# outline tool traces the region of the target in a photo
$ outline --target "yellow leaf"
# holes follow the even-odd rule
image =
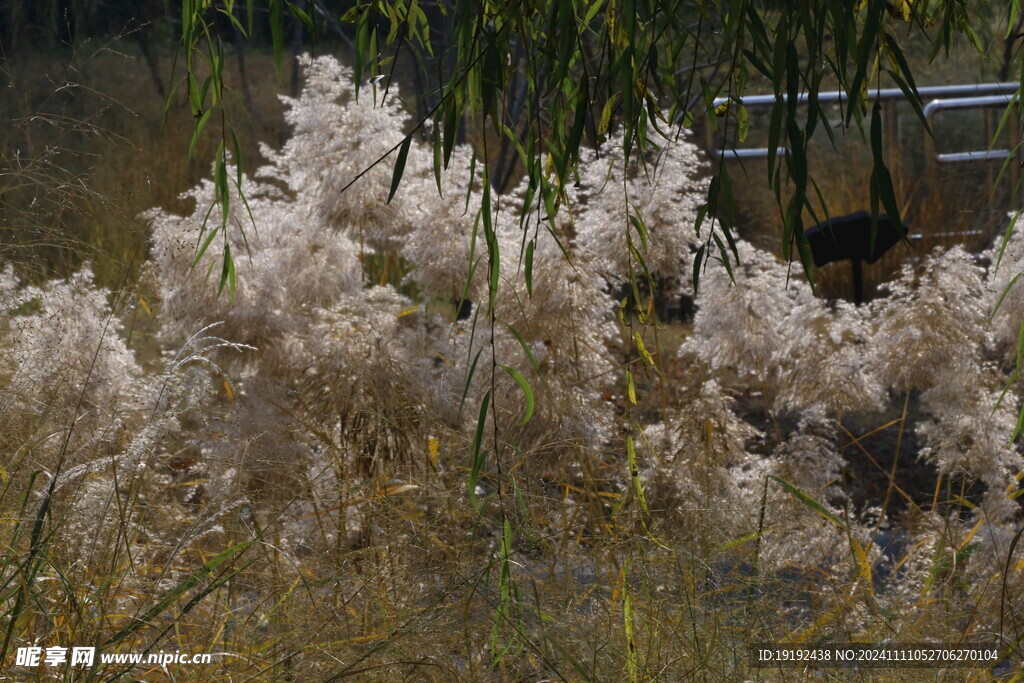
[[[419,485],[403,484],[384,489],[383,494],[389,496],[399,495],[419,488]]]
[[[863,546],[856,539],[851,537],[850,540],[851,546],[859,568],[859,573],[866,585],[870,593],[874,595],[873,585],[871,563]]]
[[[439,448],[440,444],[438,438],[431,436],[427,436],[428,454],[431,464],[436,467],[438,460]]]
[[[646,349],[641,336],[640,333],[635,331],[633,335],[637,348],[639,354],[643,362],[647,365],[653,367],[655,364],[653,358]]]

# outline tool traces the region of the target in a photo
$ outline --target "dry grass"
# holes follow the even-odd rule
[[[17,95],[0,99],[0,117],[9,123],[0,133],[1,165],[6,171],[0,183],[0,224],[0,251],[35,280],[65,275],[76,270],[84,259],[92,261],[101,285],[116,286],[130,267],[145,260],[147,232],[139,213],[154,206],[176,207],[180,191],[207,175],[218,136],[215,127],[199,143],[191,160],[187,154],[194,124],[180,92],[165,113],[166,99],[160,95],[133,41],[89,42],[71,49],[37,54],[23,52],[1,63],[5,89]],[[225,75],[229,112],[243,144],[244,167],[251,172],[258,158],[257,141],[277,141],[282,129],[282,107],[276,96],[281,90],[270,55],[255,53],[248,56],[247,67],[253,94],[251,105],[246,105],[240,92],[238,66]],[[162,72],[171,75],[171,54],[160,59]]]

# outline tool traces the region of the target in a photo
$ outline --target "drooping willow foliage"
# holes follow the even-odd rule
[[[746,139],[750,116],[742,101],[752,82],[776,94],[768,131],[767,184],[774,188],[784,226],[782,251],[798,259],[812,279],[812,264],[801,221],[818,191],[807,167],[807,146],[816,130],[835,137],[817,93],[834,88],[847,94],[841,125],[858,127],[870,143],[875,166],[869,180],[873,211],[883,210],[898,220],[900,212],[884,157],[879,105],[870,106],[868,92],[876,88],[899,87],[919,113],[922,105],[900,39],[921,34],[933,45],[933,58],[961,35],[981,52],[978,33],[987,33],[991,12],[964,1],[804,0],[797,2],[723,0],[689,3],[678,0],[605,0],[478,2],[465,0],[428,3],[399,1],[357,2],[341,19],[352,30],[356,82],[371,77],[385,92],[403,56],[411,56],[417,89],[415,126],[377,162],[391,165],[396,186],[403,175],[403,153],[415,136],[433,143],[435,176],[449,165],[452,152],[468,126],[480,133],[480,150],[490,183],[502,189],[518,171],[528,178],[525,209],[539,196],[551,218],[564,207],[583,150],[601,145],[614,131],[625,158],[645,148],[650,135],[668,136],[702,118],[726,145]],[[253,3],[181,2],[186,72],[182,89],[189,97],[200,134],[221,103],[223,52],[211,22],[228,17],[241,32],[253,31]],[[693,275],[696,282],[708,259],[737,260],[731,230],[714,219],[731,204],[731,181],[725,166],[716,169],[696,225],[702,237]],[[311,33],[342,30],[324,2],[301,4],[271,0],[266,9],[278,61],[284,48],[284,18],[291,13]],[[1020,14],[1017,0],[1007,5],[1006,67],[1011,64]],[[225,168],[233,134],[230,121],[221,119],[218,164]],[[226,174],[216,182],[222,198],[230,197]],[[210,74],[201,80],[195,67],[203,57]],[[797,101],[806,92],[807,105]]]

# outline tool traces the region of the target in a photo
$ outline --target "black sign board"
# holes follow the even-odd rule
[[[850,259],[853,268],[854,290],[854,301],[859,304],[863,302],[862,262],[874,263],[890,248],[903,239],[905,233],[885,214],[878,215],[876,232],[872,237],[872,218],[870,212],[862,211],[833,218],[805,230],[815,265],[820,267],[832,262]]]

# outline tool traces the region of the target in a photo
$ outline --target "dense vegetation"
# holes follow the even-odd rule
[[[283,100],[288,134],[255,154],[195,137],[196,155],[212,161],[195,187],[144,212],[146,244],[96,282],[84,247],[56,279],[12,247],[0,278],[0,388],[0,505],[5,533],[0,578],[6,666],[18,647],[94,645],[107,652],[215,652],[215,665],[172,668],[177,680],[380,678],[737,679],[758,677],[746,648],[760,642],[996,642],[1002,660],[986,673],[1010,676],[1020,668],[1019,449],[1012,441],[1020,402],[1018,342],[1024,310],[1015,283],[1024,266],[1024,240],[1014,234],[977,257],[960,248],[938,249],[893,277],[885,294],[862,306],[821,298],[786,260],[731,233],[715,242],[701,222],[716,176],[685,129],[643,131],[643,144],[631,150],[629,126],[614,124],[559,178],[559,161],[538,151],[536,186],[527,153],[505,184],[486,149],[501,144],[467,119],[464,143],[416,115],[398,82],[367,82],[333,57],[302,57],[301,89]],[[693,302],[693,319],[670,325],[653,292]],[[94,666],[91,678],[161,675],[147,666]],[[19,678],[71,675],[68,667],[17,668]],[[64,175],[45,175],[40,198],[62,197]],[[7,216],[46,220],[47,212],[12,203]]]

